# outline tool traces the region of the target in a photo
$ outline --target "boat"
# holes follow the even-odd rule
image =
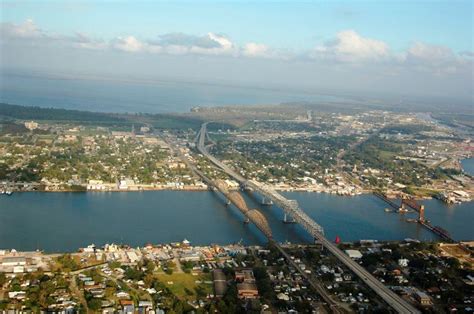
[[[393,212],[393,210],[388,208],[385,208],[384,211],[387,212]]]
[[[10,190],[8,190],[4,193],[8,196],[11,196],[13,192]]]

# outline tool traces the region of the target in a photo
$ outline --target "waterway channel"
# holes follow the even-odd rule
[[[226,206],[224,200],[213,192],[154,191],[150,192],[47,193],[35,192],[15,193],[10,196],[0,195],[0,248],[14,248],[18,250],[73,251],[92,243],[98,245],[115,242],[138,246],[147,243],[166,243],[188,239],[194,244],[227,244],[241,241],[245,244],[261,244],[266,241],[254,225],[244,225],[242,215],[233,206]],[[362,239],[397,240],[412,238],[430,241],[436,237],[416,223],[407,223],[406,218],[416,216],[412,214],[387,213],[383,210],[388,206],[383,201],[371,195],[361,195],[353,197],[345,197],[327,194],[300,192],[284,192],[288,198],[298,200],[302,208],[323,227],[328,238],[333,239],[338,235],[344,242]],[[474,232],[471,224],[474,219],[473,202],[449,207],[437,200],[424,201],[427,216],[434,225],[440,225],[451,232],[455,239],[474,239]],[[250,207],[259,207],[268,219],[276,241],[308,242],[312,239],[299,226],[282,223],[283,212],[274,206],[260,206],[258,198],[246,197]]]

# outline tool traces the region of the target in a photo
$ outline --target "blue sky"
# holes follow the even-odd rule
[[[396,50],[402,50],[415,41],[420,41],[447,46],[456,51],[472,50],[473,41],[473,1],[467,1],[320,1],[310,2],[228,1],[190,1],[186,2],[130,1],[9,1],[2,0],[2,7],[1,21],[19,23],[27,19],[32,19],[43,28],[51,32],[64,33],[83,32],[99,38],[108,38],[130,34],[142,38],[152,38],[162,33],[180,32],[198,35],[210,32],[225,34],[237,43],[242,44],[249,41],[261,42],[273,47],[293,50],[310,48],[320,41],[329,39],[340,30],[353,29],[367,37],[383,40]]]
[[[447,0],[443,1],[257,1],[105,1],[20,1],[0,0],[0,79],[6,69],[34,70],[71,75],[154,79],[173,78],[263,86],[298,88],[315,91],[344,89],[363,93],[371,91],[461,98],[472,102],[474,85],[473,10],[474,1]]]

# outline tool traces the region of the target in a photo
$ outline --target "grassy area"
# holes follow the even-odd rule
[[[393,160],[396,155],[394,152],[386,151],[382,150],[379,152],[379,156],[382,160],[389,161]]]
[[[419,187],[413,186],[407,186],[409,187],[405,188],[405,192],[406,192],[417,197],[433,197],[440,192],[436,190]]]
[[[212,293],[212,284],[207,284],[203,282],[212,280],[210,274],[195,275],[184,273],[174,273],[170,275],[166,274],[160,274],[157,276],[159,280],[165,284],[171,291],[176,296],[181,299],[187,299],[191,300],[195,299],[199,291],[206,294]],[[196,281],[200,281],[202,283],[196,283]]]

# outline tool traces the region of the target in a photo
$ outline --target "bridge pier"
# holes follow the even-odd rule
[[[265,206],[269,206],[273,205],[273,201],[270,199],[266,199],[268,198],[263,197],[261,203],[261,205]]]
[[[320,241],[316,238],[314,238],[314,243],[316,247],[322,251],[323,251],[324,247],[321,241]]]
[[[291,224],[296,223],[296,222],[293,217],[289,217],[289,216],[286,212],[284,215],[283,222],[286,224]]]

